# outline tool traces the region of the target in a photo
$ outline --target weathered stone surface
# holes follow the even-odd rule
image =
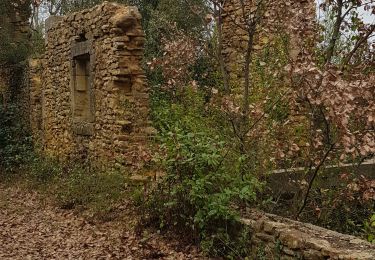
[[[274,246],[268,246],[268,248],[274,248],[274,250],[265,250],[267,254],[268,259],[300,259],[313,260],[326,259],[369,260],[375,259],[375,245],[368,242],[352,236],[346,235],[309,224],[295,221],[270,214],[266,214],[258,211],[254,211],[247,216],[242,222],[253,230],[251,242],[255,253],[256,249],[270,243],[270,241],[274,241]]]
[[[291,229],[286,229],[285,232],[280,233],[279,240],[286,246],[291,249],[299,249],[303,248],[304,244],[304,235],[306,235],[302,233],[297,230]]]
[[[63,17],[59,16],[52,15],[48,17],[45,22],[45,29],[48,34],[48,31],[60,21],[63,19],[61,18]]]
[[[141,66],[141,56],[143,51],[144,35],[141,26],[141,16],[136,8],[106,2],[95,7],[63,17],[52,17],[47,22],[46,50],[43,59],[30,61],[29,77],[31,108],[31,123],[34,135],[46,154],[57,157],[63,160],[76,156],[91,160],[92,164],[105,165],[127,165],[131,164],[128,154],[134,154],[134,150],[144,145],[148,135],[152,133],[149,126],[148,113],[148,90],[145,76]]]

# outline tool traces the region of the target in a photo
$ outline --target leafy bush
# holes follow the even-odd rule
[[[6,39],[2,41],[0,41],[0,62],[3,63],[16,64],[25,60],[29,54],[29,50],[30,46],[29,46],[24,42],[22,42],[18,44],[10,43],[10,39]],[[2,33],[0,33],[0,37],[8,37]]]
[[[27,175],[28,179],[34,183],[40,185],[48,184],[53,181],[62,176],[63,171],[63,167],[57,160],[50,158],[38,156],[37,154],[33,154],[27,164],[25,165],[24,170]]]
[[[375,243],[375,213],[373,213],[371,217],[367,220],[364,223],[364,232],[367,236],[367,240],[372,243]]]
[[[26,128],[22,124],[19,119],[18,111],[15,106],[11,104],[5,109],[4,109],[0,101],[0,168],[1,168],[8,172],[12,172],[24,164],[29,160],[32,146],[32,140]]]
[[[220,122],[213,122],[216,118],[204,108],[204,98],[197,92],[186,90],[183,96],[183,101],[179,104],[173,103],[166,99],[158,99],[159,103],[154,104],[154,122],[159,131],[159,142],[161,146],[159,160],[167,175],[159,182],[148,198],[147,204],[150,217],[153,222],[159,223],[159,228],[177,228],[184,231],[185,237],[195,240],[199,240],[204,251],[212,255],[230,255],[234,257],[245,255],[250,247],[246,246],[248,233],[241,225],[239,221],[239,212],[242,206],[255,201],[256,191],[261,187],[255,176],[250,173],[242,174],[244,159],[229,148],[228,142],[219,133]]]

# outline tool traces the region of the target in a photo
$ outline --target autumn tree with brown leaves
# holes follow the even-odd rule
[[[370,13],[374,14],[374,1],[325,1],[320,7],[325,13],[329,11],[334,20],[334,26],[326,43],[318,44],[319,31],[327,28],[317,26],[315,15],[305,15],[291,6],[289,12],[294,13],[293,34],[300,36],[296,45],[301,46],[309,39],[314,39],[315,43],[303,48],[290,56],[287,63],[273,69],[273,76],[279,86],[278,96],[263,95],[263,99],[254,100],[253,95],[258,95],[257,79],[253,77],[254,63],[259,57],[259,47],[254,39],[262,34],[261,22],[270,18],[265,16],[271,8],[277,8],[267,1],[252,1],[249,11],[249,1],[239,1],[242,8],[241,24],[233,17],[234,30],[238,29],[245,30],[247,37],[247,43],[243,53],[241,92],[241,100],[230,92],[231,88],[221,55],[223,38],[222,31],[223,1],[211,0],[208,4],[211,11],[208,15],[201,13],[201,17],[216,28],[214,37],[215,49],[207,52],[216,61],[216,65],[222,76],[223,93],[213,89],[213,105],[219,107],[231,128],[234,139],[241,154],[248,155],[255,149],[255,143],[266,142],[262,147],[270,152],[268,160],[274,161],[273,167],[304,167],[306,174],[306,184],[303,188],[301,203],[296,210],[297,217],[301,214],[307,203],[309,194],[316,178],[325,166],[340,163],[354,163],[359,164],[365,160],[373,157],[375,152],[375,142],[374,123],[375,109],[374,105],[375,83],[373,56],[373,46],[374,24],[366,24],[360,18],[359,12],[363,9]],[[208,43],[203,44],[199,41],[188,41],[179,35],[177,43],[165,43],[166,49],[164,60],[161,64],[169,83],[176,82],[173,78],[181,78],[181,74],[186,76],[189,60],[194,61],[198,54],[197,50],[207,50]],[[280,122],[271,117],[281,105],[287,107],[288,113]],[[345,49],[338,49],[338,38],[348,36],[352,39]],[[184,83],[179,80],[177,86],[182,87],[190,84],[185,78]],[[293,134],[296,128],[303,130],[299,135]],[[262,66],[270,66],[261,60]],[[175,64],[176,59],[181,63]],[[312,20],[305,19],[312,16]]]
[[[374,24],[365,24],[358,16],[359,8],[363,7],[373,14],[375,9],[374,1],[340,1],[326,1],[320,6],[324,10],[330,9],[334,14],[334,27],[323,56],[323,64],[319,64],[316,58],[301,57],[291,70],[291,75],[295,78],[302,79],[294,90],[294,97],[297,107],[306,111],[310,123],[309,160],[307,179],[308,183],[302,204],[298,211],[297,216],[301,214],[306,205],[310,190],[318,174],[325,164],[333,164],[337,162],[353,162],[360,164],[367,159],[373,158],[375,151],[375,123],[374,119],[375,111],[375,79],[373,63],[363,58],[360,64],[352,58],[357,55],[361,57],[373,57],[373,43],[368,42],[374,32]],[[351,30],[351,38],[355,40],[350,49],[344,50],[337,50],[338,38],[345,34],[349,34]],[[333,64],[333,60],[340,61]]]

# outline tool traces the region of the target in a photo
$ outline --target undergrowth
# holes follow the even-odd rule
[[[250,254],[249,238],[250,232],[244,228],[240,221],[240,210],[256,200],[256,192],[260,189],[261,185],[253,174],[245,168],[249,163],[234,150],[229,149],[228,139],[223,138],[223,128],[219,127],[217,123],[212,121],[215,117],[215,112],[204,109],[205,99],[202,93],[187,90],[183,96],[184,102],[177,104],[165,98],[157,98],[153,106],[154,120],[159,131],[158,138],[160,149],[157,158],[161,168],[165,171],[165,175],[148,195],[144,204],[149,222],[161,229],[177,230],[186,240],[198,242],[205,253],[211,256],[225,256],[236,259],[244,257]]]
[[[38,156],[34,154],[30,156],[27,163],[10,174],[6,173],[1,173],[1,181],[10,184],[21,184],[27,188],[38,191],[43,195],[49,198],[52,198],[52,202],[59,208],[69,210],[73,210],[78,213],[82,213],[91,220],[100,221],[109,221],[115,219],[123,213],[119,209],[123,203],[128,203],[129,198],[135,189],[130,185],[126,174],[114,171],[109,171],[103,172],[90,170],[79,164],[71,165],[65,163],[61,163],[53,159]]]
[[[13,171],[27,162],[29,158],[32,151],[32,139],[28,132],[26,127],[18,120],[20,111],[18,106],[11,103],[6,106],[2,104],[0,94],[0,168],[9,173]]]

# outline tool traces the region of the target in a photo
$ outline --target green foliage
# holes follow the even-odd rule
[[[200,93],[196,93],[187,87],[184,93],[180,93],[177,98],[177,102],[173,102],[173,97],[166,93],[157,90],[152,94],[151,107],[152,105],[151,115],[155,127],[162,132],[168,132],[175,128],[175,126],[189,130],[194,131],[198,129],[202,129],[211,124],[210,120],[203,115],[205,114],[204,107],[204,96]],[[183,100],[183,102],[179,102]]]
[[[12,104],[8,105],[6,109],[0,101],[0,169],[3,169],[7,172],[12,172],[14,171],[28,161],[32,148],[32,140],[26,128],[19,119],[19,112],[16,106]]]
[[[85,165],[62,163],[52,158],[42,157],[35,155],[23,168],[24,177],[29,183],[33,187],[53,196],[58,206],[64,209],[73,209],[88,212],[90,216],[100,220],[109,220],[114,216],[115,210],[124,197],[125,192],[127,192],[127,178],[123,173],[115,172],[99,172],[94,170],[88,169]]]
[[[364,232],[367,237],[367,240],[370,242],[375,244],[375,213],[373,213],[371,217],[367,220],[364,223]]]
[[[24,73],[24,67],[22,62],[28,57],[30,49],[24,34],[18,34],[13,21],[17,13],[21,9],[24,15],[28,15],[30,1],[13,1],[5,0],[0,2],[0,65],[2,70],[9,76],[9,81],[6,77],[3,82],[6,86],[0,86],[0,169],[4,169],[7,172],[13,172],[27,161],[32,147],[32,141],[27,128],[22,121],[22,113],[18,100],[22,84]]]
[[[260,186],[257,180],[251,173],[245,174],[240,174],[242,159],[228,150],[228,145],[220,133],[219,129],[215,127],[214,117],[209,111],[205,110],[205,100],[203,94],[187,89],[185,93],[179,96],[184,101],[180,103],[174,103],[166,98],[160,98],[154,103],[155,109],[153,114],[159,133],[159,141],[161,145],[160,162],[167,174],[154,190],[149,198],[148,205],[151,218],[156,220],[160,227],[174,227],[184,231],[189,234],[191,239],[200,239],[203,250],[214,255],[246,255],[245,244],[247,234],[241,234],[242,227],[239,222],[239,207],[254,201],[256,193]]]
[[[34,31],[31,35],[31,39],[30,40],[32,43],[32,47],[30,55],[37,58],[41,56],[44,53],[45,49],[45,41],[44,37],[43,32],[42,30],[36,30],[38,31]]]
[[[50,183],[59,177],[61,177],[63,172],[63,168],[61,164],[56,160],[52,158],[43,157],[33,154],[27,164],[23,168],[28,178],[34,183],[40,185],[44,185]]]
[[[161,161],[167,171],[167,175],[156,191],[155,198],[159,206],[157,210],[161,225],[177,225],[198,232],[200,238],[204,241],[203,246],[208,247],[203,249],[214,254],[219,242],[229,241],[227,229],[235,227],[238,222],[238,211],[234,205],[244,201],[254,201],[257,184],[252,176],[248,176],[244,179],[237,173],[226,167],[224,142],[220,140],[218,136],[212,137],[206,132],[190,133],[176,127],[173,132],[167,133],[160,138],[167,156]],[[223,251],[229,250],[230,246],[224,244]],[[224,236],[217,241],[218,236]]]
[[[132,189],[131,194],[131,199],[133,204],[137,207],[141,207],[145,201],[145,192],[143,187],[135,185]]]
[[[258,246],[256,254],[256,258],[260,260],[265,260],[267,259],[267,255],[265,251],[265,246],[264,244],[260,244],[262,245]]]
[[[17,43],[12,42],[12,37],[9,32],[12,28],[5,28],[4,30],[0,30],[0,63],[12,64],[16,64],[20,62],[25,60],[29,54],[29,46],[26,41],[21,41]]]
[[[96,215],[101,218],[102,218],[112,212],[115,206],[119,203],[123,196],[125,189],[126,179],[124,175],[116,172],[94,173],[85,171],[84,169],[76,168],[71,171],[68,175],[63,177],[57,184],[57,191],[56,196],[58,205],[63,208],[72,209],[72,208],[81,209],[89,209]]]

